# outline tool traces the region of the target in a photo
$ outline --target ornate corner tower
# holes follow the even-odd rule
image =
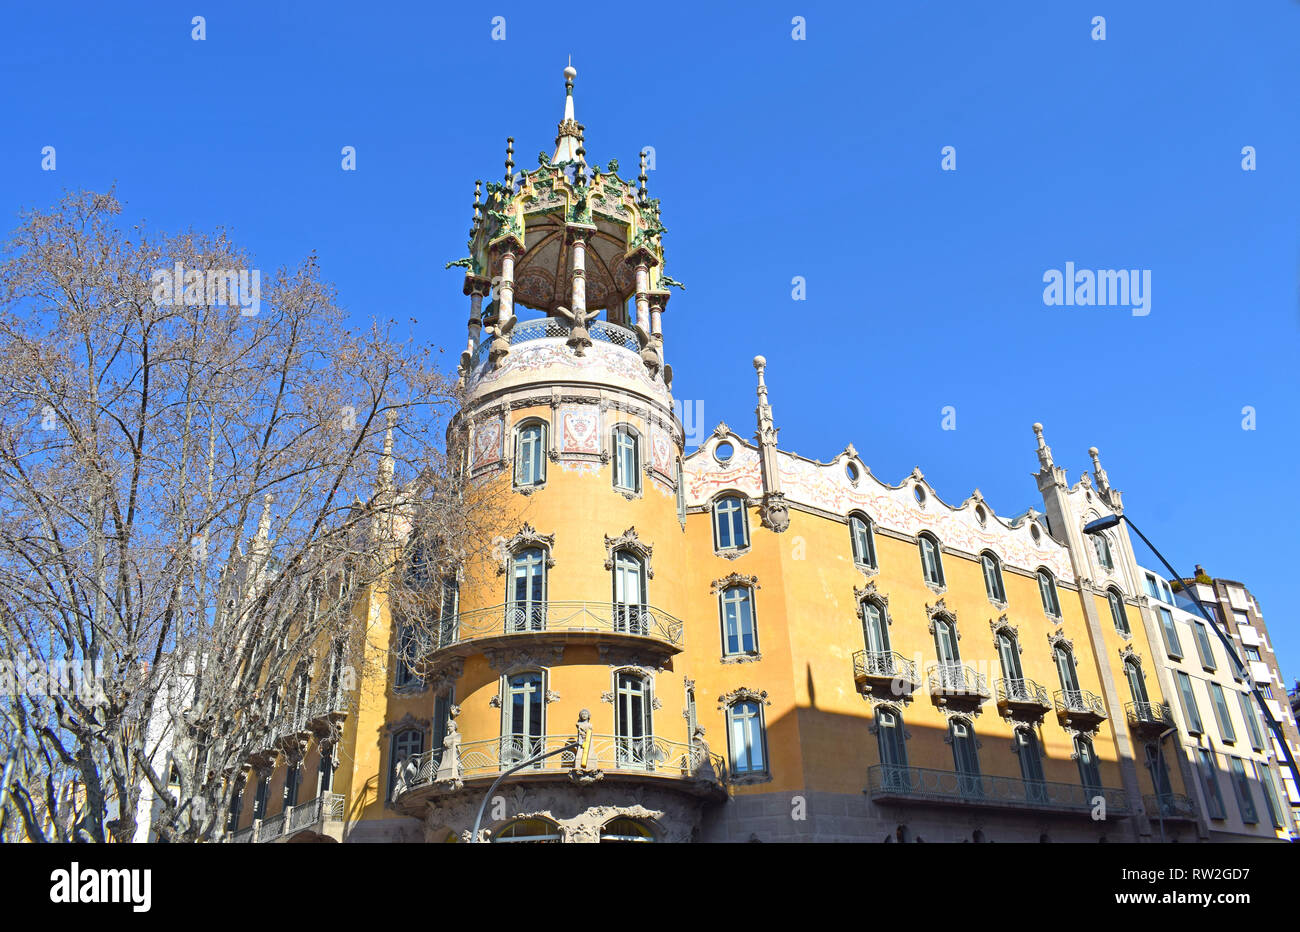
[[[463,568],[457,608],[444,607],[438,634],[422,653],[433,718],[429,745],[397,778],[392,801],[398,811],[422,819],[428,841],[467,837],[483,793],[502,772],[534,758],[503,792],[510,812],[483,822],[493,839],[590,840],[634,835],[684,841],[697,829],[702,805],[723,795],[722,764],[691,728],[690,685],[681,668],[687,599],[679,492],[683,429],[674,412],[662,324],[669,297],[658,202],[647,195],[645,155],[636,183],[619,178],[616,159],[601,166],[587,160],[584,128],[575,118],[573,67],[565,68],[565,103],[552,153],[539,152],[535,169],[516,170],[513,138],[508,140],[503,180],[476,186],[468,257],[451,264],[465,267],[464,292],[470,300],[467,343],[458,368],[465,399],[450,428],[463,437],[470,492],[485,501],[491,553]]]

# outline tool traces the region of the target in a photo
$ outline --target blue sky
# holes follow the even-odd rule
[[[310,3],[72,4],[54,0],[0,11],[5,102],[0,107],[0,212],[54,203],[63,189],[117,187],[129,215],[165,229],[229,227],[267,269],[316,253],[354,316],[413,320],[417,334],[458,354],[465,338],[461,272],[442,265],[463,255],[475,179],[502,176],[505,137],[513,134],[521,167],[553,148],[567,54],[579,70],[575,98],[591,161],[619,158],[626,177],[642,145],[656,148],[649,192],[663,199],[669,272],[688,286],[665,314],[666,349],[679,398],[704,400],[707,423],[752,424],[755,353],[764,354],[783,447],[827,460],[851,441],[880,478],[896,483],[918,464],[946,500],[957,503],[977,487],[1001,515],[1041,505],[1033,480],[1035,420],[1075,481],[1094,443],[1133,517],[1182,570],[1199,561],[1213,574],[1246,581],[1260,601],[1288,677],[1300,676],[1300,630],[1293,621],[1298,423],[1300,132],[1300,3],[866,3],[564,5],[510,2],[488,5]],[[1079,268],[1152,270],[1151,313],[1143,318],[1117,307],[1045,307],[1042,275],[1070,261]],[[357,147],[357,172],[340,170],[342,146]],[[57,171],[40,171],[42,146],[56,146]],[[940,171],[941,147],[956,147],[957,171]],[[206,40],[191,40],[191,16],[206,17]],[[792,277],[807,280],[807,301],[791,301]],[[492,41],[492,16],[505,16],[506,41]],[[793,16],[806,17],[806,41],[791,40]],[[1091,39],[1093,16],[1106,16],[1106,41]],[[1245,145],[1256,147],[1257,171],[1240,168]],[[955,406],[957,430],[940,429],[945,405]],[[1242,430],[1244,406],[1256,408],[1257,430]]]

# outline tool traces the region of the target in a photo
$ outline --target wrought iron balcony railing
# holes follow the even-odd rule
[[[284,813],[268,818],[262,821],[256,834],[256,839],[259,843],[270,842],[278,838],[283,834],[285,818]]]
[[[1128,814],[1129,808],[1126,795],[1119,789],[997,776],[891,765],[875,765],[869,768],[867,792],[872,798],[897,802],[946,803],[993,808],[1024,808],[1090,815],[1096,807],[1098,797],[1105,798],[1107,816]]]
[[[929,670],[929,687],[932,694],[951,696],[968,696],[973,698],[988,699],[989,693],[986,677],[967,664],[950,662],[939,662],[932,665]]]
[[[665,777],[702,780],[721,785],[726,782],[726,766],[722,756],[707,750],[703,744],[685,744],[651,736],[633,737],[593,735],[583,771],[609,773],[642,773]],[[556,735],[544,736],[507,735],[498,738],[466,743],[458,746],[458,768],[451,768],[459,780],[494,776],[538,754],[559,749],[575,740],[573,736]],[[399,772],[395,796],[435,782],[443,761],[444,749],[436,749],[413,756]],[[575,768],[575,751],[566,751],[536,763],[524,773],[567,773]]]
[[[641,603],[620,603],[609,601],[549,601],[526,603],[510,603],[459,613],[418,633],[419,653],[426,654],[475,640],[502,636],[553,633],[598,636],[603,634],[639,638],[680,648],[684,645],[684,623],[679,619],[653,606]]]
[[[1087,690],[1077,689],[1061,689],[1054,692],[1055,707],[1058,714],[1074,717],[1089,717],[1101,720],[1107,717],[1104,703],[1101,697]]]
[[[997,702],[1001,705],[1040,708],[1045,710],[1051,708],[1047,688],[1029,678],[1000,678],[996,684]]]
[[[256,834],[259,823],[256,820],[253,824],[246,828],[233,833],[229,838],[230,843],[253,843],[256,839]]]
[[[570,331],[570,324],[557,318],[546,317],[535,319],[517,321],[507,338],[510,346],[532,341],[549,338],[568,338]],[[635,332],[606,321],[595,321],[587,327],[591,340],[619,346],[634,352],[640,352],[640,344]],[[471,368],[476,369],[486,360],[492,338],[484,334],[472,357]]]
[[[306,803],[291,807],[287,810],[286,835],[309,828],[327,820],[341,821],[344,816],[344,796],[333,793],[325,793]]]
[[[1155,818],[1194,820],[1197,816],[1197,807],[1194,801],[1186,795],[1173,793],[1149,794],[1143,797],[1144,806],[1149,816]]]
[[[899,695],[913,692],[918,682],[915,663],[896,651],[869,651],[864,650],[853,653],[855,679],[862,681],[875,681],[896,687]]]
[[[1139,702],[1128,702],[1125,707],[1127,720],[1133,727],[1162,731],[1173,726],[1172,714],[1169,705],[1165,703]]]

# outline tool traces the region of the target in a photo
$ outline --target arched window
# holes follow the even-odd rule
[[[523,423],[516,429],[515,440],[514,487],[523,488],[540,485],[545,481],[546,463],[546,423],[534,420]]]
[[[615,676],[615,719],[617,763],[620,769],[653,769],[655,762],[652,715],[653,703],[650,684],[646,677],[638,673],[620,672]]]
[[[1040,746],[1033,728],[1029,727],[1021,727],[1015,731],[1015,745],[1019,761],[1022,777],[1025,783],[1027,799],[1032,802],[1043,803],[1048,802]]]
[[[865,645],[868,652],[879,657],[889,653],[890,649],[887,620],[881,605],[873,599],[864,599],[861,603]]]
[[[1022,698],[1021,694],[1024,690],[1024,685],[1019,646],[1015,635],[1005,629],[998,632],[995,640],[1009,698]],[[1029,698],[1026,692],[1023,698]]]
[[[958,783],[960,791],[964,796],[981,796],[982,791],[976,738],[969,722],[961,718],[952,718],[950,722],[949,735],[953,750],[955,769],[958,775]]]
[[[600,843],[651,843],[655,841],[654,835],[648,827],[639,820],[627,818],[616,818],[602,826],[600,836]]]
[[[648,634],[648,623],[646,615],[646,575],[644,563],[637,555],[625,550],[615,551],[613,562],[613,591],[614,631],[640,635]]]
[[[853,557],[855,564],[871,568],[877,568],[873,529],[870,519],[860,514],[852,514],[849,519]]]
[[[745,501],[737,495],[725,495],[716,500],[713,507],[714,541],[716,551],[743,549],[749,545]]]
[[[1006,598],[1000,563],[995,555],[986,551],[980,556],[987,596],[990,601],[997,603],[1006,603]]]
[[[1095,794],[1100,792],[1102,788],[1099,766],[1091,739],[1085,736],[1079,735],[1074,738],[1076,756],[1081,782],[1090,794]]]
[[[1131,632],[1126,614],[1122,594],[1117,590],[1113,588],[1107,590],[1107,597],[1115,628],[1117,632],[1130,636]]]
[[[1062,688],[1068,695],[1069,699],[1077,699],[1080,692],[1080,685],[1078,680],[1074,657],[1071,650],[1062,644],[1057,644],[1054,649],[1054,656]]]
[[[1108,538],[1103,533],[1091,534],[1093,543],[1099,566],[1109,571],[1114,569],[1114,562]]]
[[[960,663],[957,634],[954,621],[946,616],[937,616],[933,622],[934,637],[939,663],[946,665]]]
[[[765,773],[767,769],[765,739],[761,706],[759,702],[746,700],[732,703],[727,709],[728,737],[732,773],[736,775],[748,775]]]
[[[1139,662],[1134,658],[1130,657],[1125,659],[1124,665],[1125,669],[1125,676],[1134,702],[1144,704],[1149,702],[1148,694],[1145,685],[1143,673]]]
[[[681,459],[676,460],[676,506],[679,523],[684,524],[686,519],[686,498],[684,480],[684,474]]]
[[[493,843],[561,843],[562,837],[559,828],[556,824],[546,819],[535,817],[515,820],[502,827],[492,839]]]
[[[882,786],[887,789],[904,790],[909,789],[907,752],[903,721],[900,715],[895,709],[882,705],[877,707],[876,719],[879,754],[882,770]]]
[[[724,655],[729,656],[758,653],[758,646],[753,605],[753,594],[750,586],[732,585],[721,591],[720,602]]]
[[[543,672],[534,670],[512,675],[505,679],[502,700],[502,743],[500,759],[503,768],[517,764],[542,752],[545,739],[545,692]]]
[[[613,428],[612,439],[614,468],[613,483],[615,488],[623,491],[636,493],[640,491],[640,451],[639,436],[634,429],[626,425],[620,425]]]
[[[413,624],[404,621],[399,624],[396,650],[394,684],[398,688],[412,687],[420,682],[419,678],[413,668],[417,646],[417,633]]]
[[[389,798],[393,798],[397,785],[398,768],[411,757],[423,753],[425,736],[423,730],[415,728],[406,728],[393,733],[390,744],[390,765],[388,769],[390,783]]]
[[[520,550],[511,557],[510,565],[507,618],[507,632],[512,633],[544,630],[546,618],[546,588],[547,564],[545,551],[539,547],[531,547]]]
[[[944,575],[941,559],[940,546],[937,540],[928,534],[922,534],[918,540],[924,579],[928,585],[944,586]]]
[[[1061,612],[1054,580],[1051,573],[1045,569],[1039,569],[1037,575],[1043,607],[1046,614],[1052,617],[1060,618]]]

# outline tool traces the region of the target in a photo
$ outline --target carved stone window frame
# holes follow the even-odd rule
[[[621,551],[631,552],[642,561],[647,579],[654,579],[654,573],[652,563],[653,545],[643,541],[639,538],[636,529],[633,525],[616,537],[604,536],[607,558],[604,564],[604,568],[609,571],[614,570],[616,554]]]
[[[714,554],[728,560],[734,560],[750,552],[753,546],[753,537],[749,513],[750,508],[758,504],[758,500],[752,499],[741,490],[735,488],[719,489],[708,501],[707,508],[711,525],[711,536]],[[745,545],[726,548],[719,547],[717,507],[724,498],[735,498],[740,502],[745,538]]]
[[[761,588],[757,576],[732,573],[725,577],[713,580],[710,585],[712,593],[716,596],[719,613],[719,628],[722,651],[720,662],[726,664],[757,662],[762,660],[761,643],[758,631],[757,609],[755,592]],[[747,652],[728,653],[726,639],[726,620],[723,599],[727,591],[737,588],[748,589],[748,597],[755,650]]]
[[[768,738],[765,708],[771,705],[767,691],[742,686],[717,696],[719,710],[724,714],[724,730],[727,737],[728,765],[732,770],[729,782],[735,786],[753,785],[771,782],[773,778]],[[735,755],[732,745],[732,729],[730,725],[730,709],[739,702],[754,702],[759,709],[759,726],[762,748],[764,770],[740,774],[735,773],[734,768]]]
[[[512,538],[501,540],[498,544],[498,559],[497,576],[507,575],[515,556],[521,551],[535,546],[543,550],[545,566],[548,570],[554,567],[553,549],[555,538],[555,534],[541,534],[530,523],[525,522]]]
[[[1005,611],[996,619],[990,619],[989,624],[993,637],[993,645],[996,652],[998,645],[998,637],[1002,634],[1008,635],[1016,646],[1018,653],[1023,654],[1024,650],[1023,644],[1019,636],[1019,627],[1011,624]]]
[[[507,459],[511,482],[511,491],[528,496],[546,487],[550,474],[549,462],[556,460],[553,438],[554,431],[551,423],[545,417],[535,414],[531,414],[522,418],[511,426],[510,435],[510,454]],[[540,462],[541,476],[540,481],[527,485],[519,485],[517,481],[517,463],[518,439],[521,431],[534,424],[542,426],[542,454]]]

